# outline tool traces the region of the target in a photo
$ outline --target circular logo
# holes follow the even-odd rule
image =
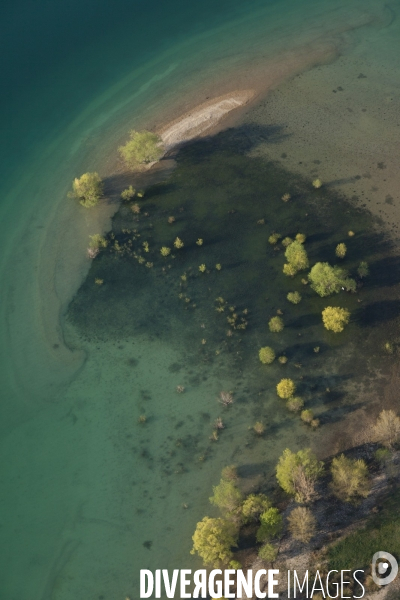
[[[382,586],[386,585],[390,583],[396,578],[398,571],[398,565],[397,561],[394,556],[389,553],[383,551],[379,551],[373,555],[372,564],[372,576],[374,581],[377,585]],[[383,558],[384,562],[379,562],[377,566],[377,561],[382,560]],[[390,570],[389,574],[385,575]]]

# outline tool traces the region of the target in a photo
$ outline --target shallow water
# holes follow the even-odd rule
[[[150,215],[139,222],[155,220],[149,238],[155,246],[171,242],[171,234],[181,235],[187,245],[180,256],[163,264],[155,249],[153,270],[121,257],[100,256],[70,308],[66,330],[63,313],[91,266],[84,257],[88,235],[104,228],[116,205],[88,213],[64,198],[73,177],[82,171],[98,169],[104,176],[112,173],[115,149],[130,127],[148,121],[154,123],[195,97],[201,83],[200,103],[214,90],[233,89],[229,73],[240,71],[242,84],[254,82],[242,74],[247,64],[260,74],[264,63],[300,47],[306,59],[352,45],[346,28],[371,21],[376,32],[388,18],[380,3],[256,3],[198,3],[150,4],[121,2],[108,5],[70,3],[56,8],[23,2],[3,7],[6,35],[2,35],[1,69],[7,85],[1,101],[2,143],[1,337],[2,483],[0,498],[2,511],[1,596],[59,599],[136,596],[138,569],[197,564],[188,553],[194,524],[209,510],[207,499],[223,465],[236,461],[241,467],[244,487],[271,487],[273,464],[285,444],[316,443],[323,430],[351,409],[351,399],[327,398],[322,394],[327,378],[349,377],[346,360],[360,339],[376,344],[380,307],[363,314],[350,297],[345,300],[358,317],[339,341],[348,349],[343,357],[314,319],[321,305],[307,290],[302,304],[288,307],[285,297],[292,284],[281,275],[282,252],[276,257],[265,241],[272,228],[291,235],[302,229],[310,236],[310,258],[329,254],[347,231],[341,219],[328,227],[322,216],[328,207],[308,219],[296,203],[285,205],[278,198],[291,185],[305,187],[289,174],[246,157],[247,144],[278,143],[285,130],[271,128],[257,133],[244,129],[209,146],[200,144],[184,152],[171,181],[152,190],[144,202]],[[324,425],[314,434],[276,402],[272,387],[283,371],[299,378],[303,370],[322,369],[318,383],[305,381],[303,391]],[[265,321],[281,306],[289,323],[276,345],[289,356],[288,366],[274,365],[268,372],[257,363],[257,348],[269,339]],[[357,224],[349,266],[369,252],[371,264],[382,259],[390,250],[372,235],[368,218],[358,213],[351,216]],[[214,299],[220,295],[249,313],[249,328],[228,338],[225,318],[215,312]],[[223,413],[216,399],[222,389],[234,389],[236,401],[232,409]],[[371,267],[372,274],[395,304],[395,282]],[[213,421],[221,413],[227,426],[217,443],[209,442]],[[264,440],[257,440],[247,427],[262,419],[268,427]],[[188,304],[179,299],[179,278],[185,269],[190,275],[182,291],[192,299]],[[208,266],[221,261],[222,271],[198,274],[199,257]],[[382,302],[375,284],[365,288],[367,302]],[[172,230],[165,220],[171,210],[178,215]],[[289,56],[287,74],[297,70],[296,62]],[[149,417],[143,428],[136,423],[140,413]],[[201,249],[194,245],[196,235],[206,239]],[[317,356],[309,350],[317,344],[325,350]],[[397,308],[384,307],[390,321]],[[102,287],[92,282],[105,271]],[[357,374],[363,374],[363,359],[357,361]],[[121,215],[112,224],[117,232],[121,226]],[[185,385],[184,394],[176,394],[176,385]],[[322,230],[326,237],[312,240]]]

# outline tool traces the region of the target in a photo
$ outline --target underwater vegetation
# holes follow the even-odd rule
[[[185,476],[240,459],[239,474],[248,466],[262,463],[267,473],[289,439],[319,440],[318,416],[327,441],[334,425],[360,401],[346,395],[345,383],[349,368],[357,381],[367,370],[367,356],[379,349],[375,363],[391,362],[391,355],[384,352],[384,343],[393,339],[385,310],[378,310],[384,299],[376,273],[380,270],[392,292],[398,291],[393,278],[394,268],[387,268],[384,259],[389,253],[384,239],[372,233],[371,220],[325,186],[316,194],[307,182],[265,159],[247,157],[226,134],[185,147],[177,156],[177,168],[167,181],[148,188],[136,214],[131,208],[138,195],[123,203],[112,221],[112,230],[105,238],[108,244],[95,256],[87,279],[69,307],[68,321],[79,333],[84,343],[111,342],[116,349],[131,340],[152,340],[182,357],[179,378],[171,381],[160,406],[168,400],[181,418],[182,441],[167,441],[177,421],[170,419],[153,444],[154,466],[172,486],[178,471],[185,491]],[[222,514],[221,521],[207,521],[194,544],[195,551],[207,561],[233,560],[237,533],[225,524],[227,516]],[[348,321],[349,336],[326,335],[321,315],[333,294],[342,308],[353,316]],[[261,517],[272,505],[267,506],[254,517],[254,527],[262,525],[259,555],[271,556],[277,551],[266,536],[274,513]],[[304,466],[290,477],[298,495],[311,493],[313,478]],[[139,406],[134,415],[147,414],[148,421],[134,431],[145,435],[154,426],[148,406]],[[335,248],[346,238],[346,263],[333,265]],[[231,465],[223,477],[236,483],[239,471]],[[194,419],[199,409],[210,414],[206,426]],[[355,362],[347,342],[350,336],[359,353]],[[212,554],[207,544],[213,535],[220,552]],[[294,200],[286,203],[280,200],[289,188]],[[258,482],[258,472],[249,475],[248,483]],[[380,314],[379,328],[369,315]],[[166,451],[170,457],[168,471],[164,470]],[[291,279],[281,273],[285,262]],[[127,189],[126,175],[121,181],[121,190]],[[151,410],[156,415],[158,400],[154,400]],[[358,236],[346,236],[351,226]],[[238,519],[236,507],[229,518]],[[334,390],[327,401],[326,388]],[[94,285],[96,279],[104,281],[106,285]],[[180,248],[175,245],[178,239],[185,245]],[[233,453],[240,443],[240,455]]]

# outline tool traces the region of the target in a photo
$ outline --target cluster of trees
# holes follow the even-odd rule
[[[309,281],[312,288],[319,296],[324,297],[337,293],[343,290],[355,292],[357,285],[355,280],[349,276],[346,270],[338,266],[333,266],[326,262],[318,262],[311,269],[308,275],[308,280],[302,280],[305,284]],[[283,267],[283,272],[289,276],[295,276],[299,271],[309,269],[309,263],[307,253],[303,245],[306,239],[305,235],[297,234],[295,240],[287,237],[281,243],[286,247],[285,254],[286,262]],[[336,333],[343,331],[345,325],[349,322],[350,314],[348,310],[343,308],[328,306],[322,313],[322,318],[325,328]],[[347,251],[347,244],[341,243],[336,246],[335,253],[338,258],[345,258]],[[366,277],[369,273],[368,264],[364,261],[358,266],[357,273],[360,278]],[[301,302],[301,295],[296,291],[288,294],[286,299],[295,304]],[[272,234],[269,239],[270,243],[276,243],[281,236],[277,234]],[[272,329],[270,324],[271,332],[277,329]]]
[[[209,499],[211,503],[220,509],[222,516],[217,518],[205,517],[197,525],[193,538],[193,547],[191,553],[200,555],[205,565],[215,566],[228,565],[232,568],[240,568],[240,563],[234,560],[232,549],[237,546],[238,539],[241,526],[252,523],[258,525],[256,536],[257,542],[261,543],[260,554],[265,560],[273,560],[277,553],[269,542],[282,532],[283,522],[282,516],[277,508],[273,507],[268,497],[263,494],[251,494],[245,497],[237,486],[237,473],[235,467],[231,466],[223,470],[219,485],[213,487],[213,494]]]
[[[222,516],[217,518],[205,517],[197,525],[193,538],[193,547],[191,552],[200,556],[206,565],[240,568],[240,564],[233,559],[233,548],[237,547],[240,529],[244,525],[253,523],[256,527],[256,540],[260,545],[258,554],[261,559],[272,562],[276,558],[277,552],[271,542],[281,534],[284,524],[282,515],[264,494],[251,494],[245,497],[237,485],[238,477],[235,466],[228,466],[222,472],[222,477],[219,484],[213,487],[213,494],[209,499],[212,504],[220,509]],[[323,462],[318,460],[310,448],[294,452],[286,448],[277,463],[276,476],[279,486],[299,504],[290,513],[287,518],[288,529],[294,539],[307,544],[316,533],[316,520],[311,509],[312,503],[318,498],[317,483],[327,470]],[[370,486],[368,467],[364,460],[350,458],[342,454],[332,459],[329,469],[330,474],[329,491],[342,502],[356,502],[369,494]],[[389,452],[400,439],[400,419],[393,410],[382,410],[374,426],[374,436]]]
[[[159,160],[164,153],[164,149],[161,138],[157,134],[147,131],[139,131],[131,130],[129,139],[124,145],[119,148],[120,155],[129,169],[135,169],[141,164],[149,163]],[[78,199],[81,205],[87,208],[97,205],[103,194],[104,185],[98,173],[96,172],[87,172],[80,177],[73,180],[72,189],[68,194],[69,197]],[[131,185],[121,193],[121,198],[127,201],[131,200],[136,194],[136,192]],[[138,197],[142,197],[143,193],[137,192]]]

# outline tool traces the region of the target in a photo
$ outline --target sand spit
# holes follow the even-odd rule
[[[242,91],[235,91],[206,102],[198,106],[193,110],[183,115],[171,123],[167,124],[159,133],[167,151],[178,145],[189,141],[213,129],[221,120],[225,116],[232,111],[247,104],[257,93],[253,90],[244,90]]]

